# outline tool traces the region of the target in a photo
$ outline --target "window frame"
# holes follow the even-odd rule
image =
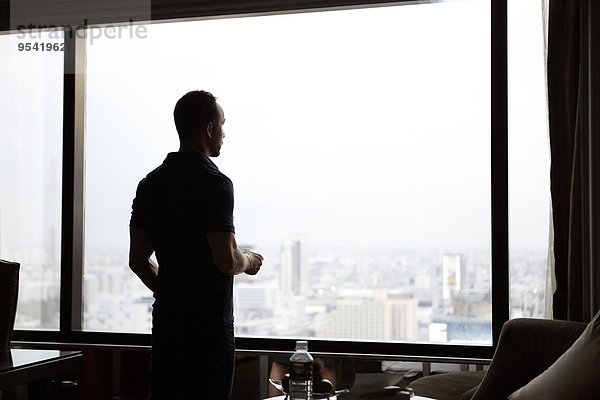
[[[491,216],[492,304],[492,345],[466,345],[390,342],[311,340],[311,349],[317,354],[326,354],[426,361],[459,360],[475,363],[490,360],[498,342],[502,325],[509,319],[509,252],[508,229],[508,108],[507,45],[507,0],[491,0]],[[150,334],[112,333],[82,331],[83,309],[84,201],[85,82],[85,38],[78,31],[66,30],[64,58],[63,147],[60,315],[59,331],[33,331],[15,330],[13,337],[14,342],[32,344],[47,343],[88,346],[146,348],[150,346]],[[259,15],[423,3],[432,1],[399,0],[394,2],[371,0],[299,0],[285,2],[269,0],[249,3],[243,1],[207,3],[187,1],[174,6],[167,4],[152,4],[152,21],[163,22],[245,15]],[[294,339],[245,337],[237,337],[235,350],[244,352],[265,353],[290,352],[294,344]],[[117,17],[105,17],[104,23],[122,22]]]

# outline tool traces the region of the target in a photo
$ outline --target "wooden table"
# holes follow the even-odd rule
[[[12,349],[7,351],[0,351],[0,389],[49,379],[63,375],[72,374],[76,374],[81,367],[82,359],[82,353],[78,351],[41,350],[19,349]]]

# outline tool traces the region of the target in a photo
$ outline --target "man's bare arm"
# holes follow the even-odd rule
[[[137,227],[131,227],[130,233],[129,267],[153,293],[156,289],[157,285],[157,280],[158,268],[150,258],[154,250],[152,244],[150,237],[145,229]]]
[[[260,254],[247,250],[241,252],[237,246],[234,233],[228,232],[215,232],[213,233],[208,233],[207,237],[211,251],[213,261],[219,270],[223,273],[229,275],[234,275],[242,273],[246,273],[252,275],[258,273],[262,264],[263,258]]]

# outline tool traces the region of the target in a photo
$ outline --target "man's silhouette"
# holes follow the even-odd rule
[[[174,118],[180,141],[180,151],[168,154],[162,165],[151,172],[139,183],[133,204],[130,225],[130,267],[154,294],[152,340],[151,399],[229,399],[233,382],[234,358],[233,304],[232,299],[233,275],[241,273],[256,274],[262,265],[262,255],[246,250],[240,252],[235,241],[233,218],[233,184],[208,157],[218,157],[223,142],[224,134],[222,127],[225,121],[223,111],[212,94],[204,91],[193,91],[184,95],[175,105]],[[149,257],[155,252],[158,266]]]

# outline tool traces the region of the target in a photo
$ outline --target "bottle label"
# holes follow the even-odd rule
[[[299,362],[290,362],[290,380],[298,380],[305,381],[312,380],[312,371],[313,367],[312,362],[307,363]]]

